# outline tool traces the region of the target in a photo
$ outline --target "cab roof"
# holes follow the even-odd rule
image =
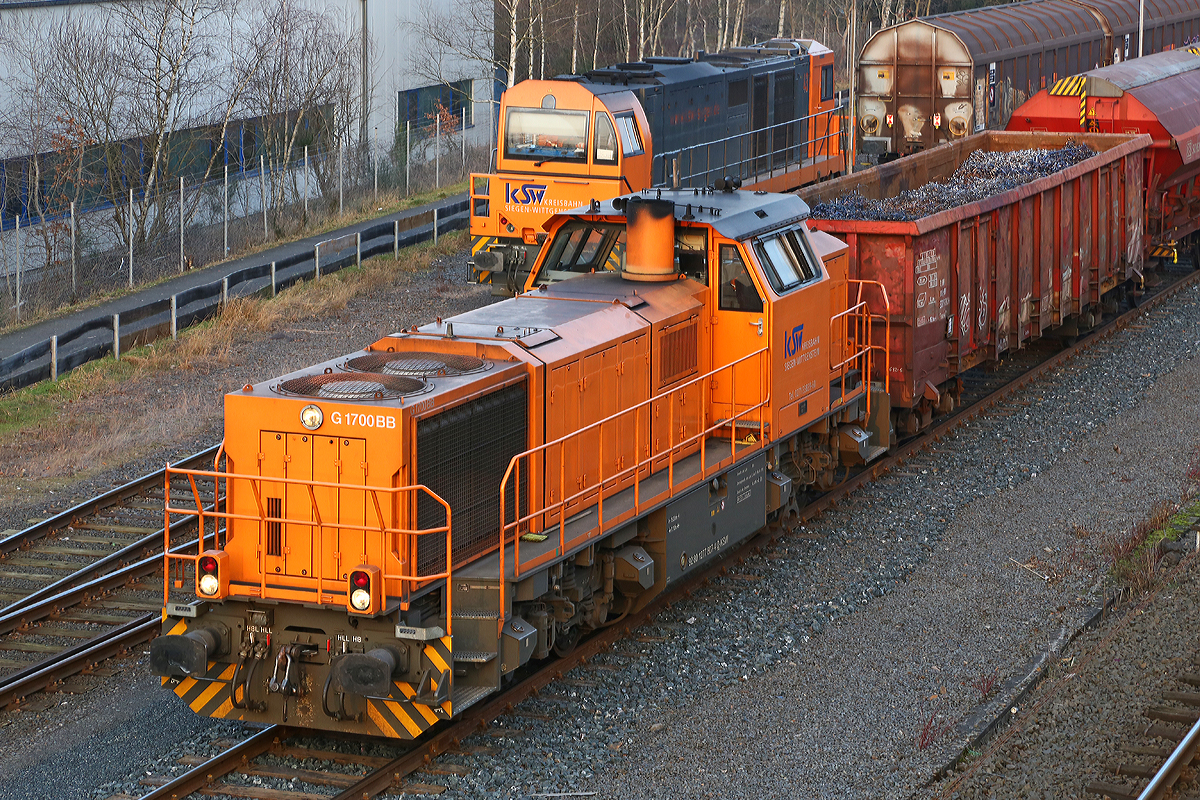
[[[559,214],[554,218],[602,215],[624,216],[624,211],[615,204],[633,197],[668,200],[674,203],[674,216],[677,221],[707,223],[728,239],[743,240],[806,219],[809,215],[809,206],[796,195],[744,190],[724,191],[709,189],[655,189],[634,195],[626,195],[601,202],[596,206],[584,206]]]

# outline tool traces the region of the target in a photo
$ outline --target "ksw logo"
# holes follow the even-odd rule
[[[529,184],[519,185],[515,190],[510,183],[506,183],[506,202],[524,205],[534,205],[542,203],[546,190],[547,186],[543,185]]]
[[[803,324],[795,327],[790,333],[785,330],[785,354],[788,358],[794,355],[801,349],[803,337]]]

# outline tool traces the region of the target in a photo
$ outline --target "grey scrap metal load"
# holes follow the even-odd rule
[[[1097,153],[1089,147],[1078,142],[1068,142],[1062,149],[1027,149],[1005,152],[976,150],[972,152],[945,182],[933,181],[915,189],[904,191],[894,197],[877,200],[865,197],[858,190],[814,205],[810,212],[813,218],[872,221],[911,221],[1000,194],[1082,162]]]

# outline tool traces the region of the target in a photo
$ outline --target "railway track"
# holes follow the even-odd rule
[[[144,476],[36,524],[0,542],[0,650],[0,708],[13,706],[34,693],[59,684],[71,676],[93,669],[97,663],[157,635],[161,609],[163,469]],[[214,446],[184,459],[195,466],[210,463],[219,451]],[[211,504],[212,486],[204,487]]]
[[[988,377],[974,382],[963,395],[974,400],[918,436],[900,445],[891,455],[804,506],[788,524],[772,523],[740,546],[734,553],[661,596],[648,608],[580,643],[571,653],[531,670],[509,689],[476,706],[423,741],[397,747],[403,751],[385,763],[357,758],[349,759],[361,767],[353,783],[346,785],[336,797],[343,800],[372,797],[387,790],[435,794],[447,788],[436,784],[406,783],[416,772],[438,772],[433,760],[447,753],[464,753],[464,739],[514,711],[517,705],[565,677],[568,672],[607,652],[638,628],[654,621],[656,614],[706,586],[751,554],[772,546],[799,523],[807,522],[842,502],[859,487],[910,461],[961,425],[989,413],[1005,413],[1014,393],[1092,347],[1103,347],[1110,336],[1150,312],[1175,293],[1200,282],[1200,272],[1179,272],[1133,309],[1100,326],[1091,334],[1066,348],[1030,347],[1015,354]],[[287,742],[301,733],[276,726],[258,733],[233,748],[158,786],[140,800],[180,800],[194,793],[252,797],[268,796],[257,790],[240,787],[233,775],[274,777],[315,787],[338,784],[320,783],[326,773],[307,764],[281,767],[258,761],[297,757],[297,749]],[[346,782],[346,755],[331,748],[310,747],[299,754],[340,765],[336,781]],[[306,800],[330,794],[321,791],[293,788],[269,790],[269,796],[280,800]],[[1200,745],[1200,729],[1191,738]],[[451,765],[440,771],[452,772]]]
[[[1200,750],[1200,673],[1186,672],[1178,676],[1179,690],[1163,692],[1159,704],[1144,711],[1143,715],[1149,722],[1142,732],[1143,743],[1123,743],[1119,746],[1120,758],[1106,763],[1106,769],[1115,776],[1138,779],[1150,779],[1142,788],[1103,781],[1090,782],[1086,787],[1088,793],[1113,800],[1162,800]]]

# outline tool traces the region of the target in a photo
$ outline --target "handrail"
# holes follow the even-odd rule
[[[858,283],[858,295],[855,303],[864,303],[863,296],[863,290],[867,287],[874,287],[880,291],[880,296],[883,301],[883,314],[870,314],[871,322],[882,321],[883,325],[883,344],[876,344],[871,341],[869,330],[867,342],[870,349],[883,351],[883,392],[889,395],[892,391],[892,339],[892,301],[888,296],[888,290],[882,283],[863,278],[847,278],[847,283]]]
[[[748,444],[737,440],[737,421],[745,416],[768,406],[770,398],[767,382],[769,371],[762,362],[769,357],[769,346],[755,351],[609,416],[558,438],[529,449],[511,458],[500,485],[500,540],[499,545],[500,607],[505,608],[506,547],[511,533],[517,534],[523,524],[541,516],[559,515],[559,552],[568,550],[566,538],[566,508],[574,501],[598,491],[598,525],[603,526],[604,485],[633,476],[635,497],[633,510],[636,515],[641,505],[641,472],[666,456],[668,476],[667,496],[673,496],[675,490],[674,471],[676,453],[689,448],[696,442],[700,443],[701,475],[707,476],[710,468],[704,462],[704,443],[713,432],[729,427],[730,433],[730,456],[735,458],[738,444]],[[520,477],[521,462],[554,447],[563,447],[569,440],[579,438],[592,431],[598,431],[600,444],[598,481],[567,497],[564,477],[565,459],[560,457],[560,498],[556,501],[521,515]],[[667,402],[669,407],[668,430],[669,445],[666,449],[656,452],[651,448],[649,455],[612,474],[605,474],[603,454],[603,426],[614,424],[623,416],[633,415],[635,422],[635,453],[640,452],[641,411],[645,408],[648,420],[654,403]],[[705,387],[714,376],[727,370],[731,377],[729,400],[732,413],[730,417],[718,420],[686,440],[675,442],[674,405],[672,398],[697,385]],[[737,411],[737,365],[758,358],[760,382],[759,402]],[[517,508],[513,521],[508,522],[506,497],[510,481],[514,474],[518,476],[514,498]],[[514,577],[521,575],[520,535],[511,537],[514,544]],[[766,416],[760,413],[758,417],[759,438],[755,444],[760,448],[765,440]],[[711,407],[711,402],[701,405],[706,408]]]
[[[716,171],[724,175],[736,175],[741,177],[745,166],[765,158],[773,160],[765,173],[751,167],[748,178],[765,174],[774,175],[775,171],[803,161],[807,158],[833,158],[844,154],[840,144],[843,131],[844,105],[831,109],[711,141],[688,146],[656,155],[655,162],[661,158],[663,181],[655,186],[666,186],[672,183],[669,166],[671,158],[677,158],[682,166],[683,157],[687,155],[689,174],[679,176],[681,185]],[[794,131],[804,122],[810,123],[810,135],[806,141],[776,147],[776,133]],[[740,151],[748,145],[753,145],[756,136],[769,136],[770,146],[762,152],[751,146],[751,155],[731,161],[729,151],[731,144]],[[706,155],[704,169],[694,169],[696,153],[703,149]],[[721,150],[720,157],[714,166],[711,156],[714,146]],[[820,134],[811,133],[823,122],[824,132]],[[782,166],[774,163],[776,156],[782,156]]]
[[[205,519],[211,519],[214,538],[219,529],[218,520],[224,520],[227,531],[231,521],[257,522],[259,535],[260,597],[266,597],[266,569],[262,559],[266,549],[264,538],[267,522],[307,527],[316,529],[313,551],[317,567],[313,575],[298,580],[315,582],[316,603],[322,604],[326,581],[331,579],[323,575],[324,529],[329,528],[367,533],[378,533],[381,567],[385,567],[389,553],[401,564],[402,573],[381,572],[382,606],[387,607],[387,580],[398,581],[402,587],[401,597],[406,596],[411,586],[445,578],[446,632],[451,633],[452,601],[448,585],[453,574],[452,511],[449,503],[423,484],[393,487],[382,487],[293,478],[174,468],[168,464],[165,473],[164,535],[165,539],[164,568],[164,604],[169,600],[171,560],[195,563],[206,549]],[[446,521],[444,525],[425,529],[414,529],[385,524],[384,504],[380,502],[380,495],[390,498],[406,494],[425,495],[442,505]],[[335,489],[339,492],[358,490],[370,496],[378,525],[344,522],[330,514],[325,522],[316,497],[315,489]],[[444,533],[446,540],[446,568],[444,572],[425,574],[403,573],[404,566],[416,569],[415,559],[411,565],[407,550],[402,554],[388,544],[401,536],[416,537]],[[197,477],[215,479],[218,497],[221,479],[226,481],[225,498],[230,497],[230,481],[247,481],[259,513],[255,514],[204,509],[195,481]],[[261,500],[263,483],[301,486],[306,489],[312,518],[269,515]],[[196,555],[170,554],[170,528],[172,515],[197,518],[198,548]],[[187,477],[196,507],[177,507],[172,505],[171,476]],[[294,592],[314,591],[298,587],[289,587]]]
[[[857,324],[853,338],[855,349],[853,353],[836,364],[830,364],[831,372],[840,372],[840,385],[841,395],[838,405],[844,405],[849,399],[846,394],[847,367],[860,359],[865,362],[860,369],[864,377],[862,391],[866,397],[866,413],[869,418],[871,398],[868,385],[871,368],[870,323],[870,315],[865,301],[861,301],[832,316],[830,321],[832,325],[837,320],[844,317],[856,320]],[[863,327],[865,326],[866,347],[860,344],[864,335]],[[850,338],[849,325],[847,325],[847,338]]]
[[[872,285],[879,290],[885,311],[884,315],[870,314],[871,322],[883,321],[885,332],[883,339],[884,345],[874,345],[868,330],[868,348],[882,351],[884,359],[884,388],[885,394],[890,394],[890,344],[891,340],[890,333],[891,310],[890,301],[886,288],[880,281],[864,279],[848,279],[848,283],[857,284],[858,289],[856,300],[856,304],[867,302],[863,298],[863,289]]]

